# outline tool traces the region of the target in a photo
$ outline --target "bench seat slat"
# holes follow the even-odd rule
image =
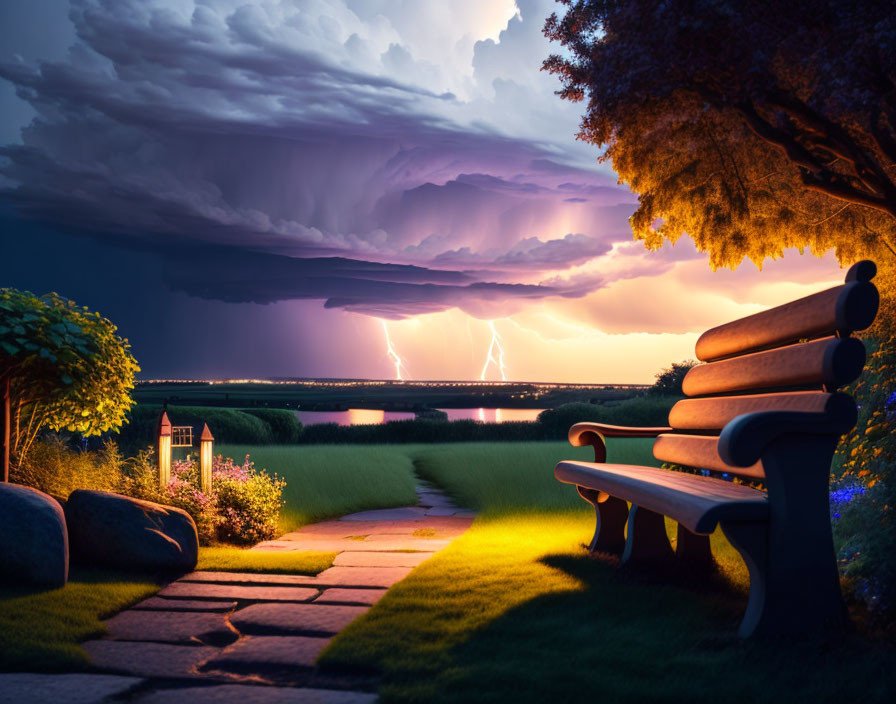
[[[653,447],[653,453],[656,459],[665,462],[721,472],[726,472],[753,478],[761,479],[766,476],[760,460],[747,467],[731,465],[725,462],[719,454],[717,436],[707,436],[676,434],[664,434],[657,437]]]
[[[855,380],[861,373],[865,360],[865,346],[855,338],[844,339],[830,337],[697,366],[689,370],[683,382],[683,393],[690,397],[703,395],[800,386],[814,386],[819,389],[824,385],[829,391]]]
[[[720,431],[725,425],[736,417],[743,414],[764,411],[794,411],[818,413],[825,412],[834,395],[829,393],[816,391],[756,394],[738,396],[685,399],[675,404],[669,414],[670,427],[680,430],[707,430]]]
[[[710,534],[721,520],[740,521],[767,521],[769,511],[767,495],[762,491],[718,479],[648,467],[575,461],[564,461],[555,466],[555,476],[559,481],[601,491],[676,520],[692,532],[699,534]]]

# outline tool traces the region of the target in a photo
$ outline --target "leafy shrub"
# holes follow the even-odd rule
[[[686,360],[679,363],[674,363],[669,367],[664,369],[655,375],[656,380],[654,384],[648,389],[647,393],[651,395],[660,395],[683,396],[683,380],[689,370],[698,364],[695,360]]]
[[[896,531],[896,403],[896,333],[892,329],[896,315],[891,297],[883,296],[878,329],[879,338],[884,343],[866,342],[871,351],[866,369],[861,378],[849,389],[859,404],[859,416],[857,424],[840,445],[834,462],[835,486],[841,488],[855,487],[850,501],[840,503],[834,516],[834,536],[839,548],[841,570],[853,583],[856,597],[866,604],[873,619],[880,626],[896,631]]]
[[[66,498],[76,488],[109,491],[120,491],[124,485],[123,459],[115,443],[107,443],[101,450],[86,452],[72,449],[66,443],[64,438],[56,434],[47,434],[33,445],[24,464],[13,466],[10,478],[13,482],[30,486],[57,497]]]
[[[287,482],[263,471],[257,471],[247,455],[242,465],[235,465],[230,458],[223,459],[219,455],[213,463],[212,486],[220,518],[219,537],[224,540],[239,543],[253,543],[275,537],[282,501],[282,490]]]
[[[547,434],[553,438],[564,438],[572,424],[590,421],[615,425],[638,426],[663,426],[667,424],[669,411],[678,398],[669,396],[639,396],[622,401],[603,404],[574,403],[561,405],[556,408],[543,411],[538,417],[538,423],[544,427]]]
[[[11,420],[10,445],[3,443],[4,461],[11,459],[17,464],[24,464],[29,451],[42,429],[67,430],[91,437],[120,427],[133,403],[130,393],[134,386],[134,375],[139,369],[127,342],[116,334],[116,328],[109,320],[53,293],[38,297],[31,293],[10,288],[0,288],[0,376],[9,385],[5,411]]]
[[[198,438],[206,422],[216,441],[237,444],[270,444],[274,438],[274,433],[268,423],[256,415],[234,409],[210,407],[168,406],[167,412],[173,426],[192,426],[194,437]],[[120,433],[120,442],[128,451],[135,452],[140,448],[155,444],[157,437],[157,426],[162,410],[162,406],[141,404],[132,409],[130,416],[130,423]]]
[[[294,444],[298,442],[302,432],[302,425],[295,412],[283,409],[247,409],[241,409],[241,412],[259,418],[269,426],[272,438],[272,442],[280,444]],[[222,438],[221,442],[231,442]]]
[[[199,463],[188,455],[187,459],[172,461],[170,480],[166,488],[159,488],[157,469],[152,462],[152,451],[144,451],[133,461],[127,486],[128,492],[135,497],[181,508],[194,518],[201,541],[206,544],[217,539],[235,543],[250,544],[275,537],[282,501],[282,491],[286,481],[257,470],[247,455],[242,465],[235,465],[232,459],[219,456],[213,458],[211,491],[206,494],[199,489]]]
[[[206,544],[216,539],[220,520],[214,496],[205,494],[199,490],[199,473],[197,464],[189,459],[172,461],[170,482],[164,489],[159,486],[158,469],[153,460],[153,450],[147,450],[140,453],[130,464],[124,493],[134,497],[182,509],[191,515],[196,525],[201,543]]]

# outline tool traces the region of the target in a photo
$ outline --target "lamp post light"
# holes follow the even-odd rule
[[[169,482],[171,469],[171,441],[172,427],[166,412],[163,412],[159,423],[158,446],[158,456],[159,484],[162,489],[166,488]]]
[[[213,437],[206,423],[204,425],[200,438],[200,490],[207,495],[211,490],[212,463],[213,449]]]

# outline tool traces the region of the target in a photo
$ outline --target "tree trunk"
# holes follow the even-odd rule
[[[3,390],[2,406],[0,406],[0,416],[2,416],[2,440],[2,479],[3,482],[9,482],[10,454],[10,425],[11,421],[10,386],[10,380],[8,375],[2,382]]]

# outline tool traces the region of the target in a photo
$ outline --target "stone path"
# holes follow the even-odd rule
[[[314,661],[335,634],[369,609],[394,584],[468,528],[475,514],[459,509],[433,487],[420,486],[418,506],[358,513],[316,524],[260,544],[252,549],[267,551],[318,550],[338,553],[334,565],[315,577],[202,571],[185,575],[146,600],[106,621],[107,637],[82,644],[99,674],[0,674],[0,704],[38,702],[133,702],[137,704],[212,703],[266,704],[275,702],[319,704],[366,704],[377,699],[370,691],[374,683],[363,678],[334,676],[316,671]]]

